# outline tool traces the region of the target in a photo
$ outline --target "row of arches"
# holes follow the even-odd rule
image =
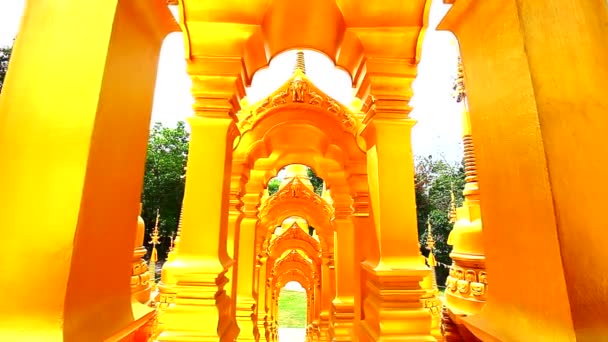
[[[370,340],[380,331],[376,320],[380,314],[375,303],[399,301],[376,291],[385,286],[381,272],[390,272],[396,265],[387,252],[383,263],[381,246],[387,251],[392,248],[401,264],[403,252],[390,246],[398,242],[381,235],[371,213],[370,188],[376,191],[389,184],[379,182],[377,164],[381,158],[384,163],[386,147],[367,147],[375,144],[376,127],[364,129],[361,112],[337,102],[316,87],[301,68],[296,68],[291,78],[282,86],[266,98],[237,112],[237,125],[225,127],[227,152],[225,158],[231,165],[229,186],[223,191],[230,194],[227,225],[218,232],[218,237],[225,240],[228,255],[235,261],[233,265],[229,260],[219,272],[217,305],[221,310],[217,319],[218,333],[222,339],[255,337],[273,341],[277,340],[278,298],[282,286],[291,281],[298,281],[307,291],[307,339],[311,341],[349,340],[359,335],[367,335]],[[164,265],[161,296],[170,299],[176,305],[167,307],[162,316],[167,329],[160,333],[159,340],[170,339],[173,329],[179,330],[174,319],[187,320],[179,309],[179,280],[171,274],[180,274],[181,243],[175,259]],[[420,288],[419,282],[431,275],[418,252],[416,230],[414,225],[410,232],[415,243],[408,267],[418,264],[416,273],[407,272],[396,276],[399,282],[407,280],[415,288]],[[202,197],[191,198],[196,181],[190,182],[191,177],[202,177],[188,164],[183,223],[186,230],[187,202],[203,201]],[[308,176],[309,166],[325,181],[322,193],[316,194]],[[433,321],[431,311],[423,308],[419,297],[411,297],[422,322]],[[280,170],[284,170],[279,189],[271,195],[267,187],[269,180],[277,176]],[[366,331],[360,331],[357,322],[368,318]],[[196,147],[191,146],[191,159],[196,158]],[[193,124],[192,141],[199,134]],[[307,233],[309,225],[314,227],[313,237]],[[388,202],[384,202],[387,211],[393,211]],[[186,240],[187,234],[183,231],[179,239]],[[431,330],[426,330],[428,339],[432,339]],[[417,329],[425,330],[424,322]],[[382,283],[370,285],[374,280]],[[401,289],[407,292],[408,284]],[[401,125],[408,130],[411,125]],[[434,324],[436,334],[439,325]],[[238,330],[231,327],[238,324]]]

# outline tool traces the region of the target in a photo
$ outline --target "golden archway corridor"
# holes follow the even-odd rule
[[[6,258],[0,259],[0,290],[6,294],[0,318],[0,341],[275,341],[277,337],[277,300],[280,289],[291,280],[304,285],[308,302],[306,336],[309,341],[601,341],[606,339],[608,250],[603,245],[604,198],[608,185],[589,180],[607,168],[606,158],[608,51],[608,6],[604,0],[445,0],[453,5],[439,27],[453,32],[460,44],[469,111],[464,113],[467,178],[464,206],[453,209],[452,265],[444,304],[440,301],[432,271],[419,251],[410,132],[410,101],[431,1],[287,0],[168,1],[178,5],[179,22],[175,22],[163,0],[51,1],[29,1],[0,99],[0,212]],[[167,33],[182,30],[195,112],[189,120],[191,137],[179,237],[163,268],[160,283],[152,284],[141,260],[142,227],[136,223],[159,49]],[[299,65],[284,85],[254,104],[243,99],[255,73],[281,52],[293,49],[311,49],[325,54],[351,77],[354,101],[343,104],[320,90]],[[304,170],[309,166],[326,182],[322,195],[315,194]],[[267,184],[286,165],[286,177],[277,193],[268,194]],[[153,306],[147,298],[156,284]],[[305,234],[312,225],[317,235]]]

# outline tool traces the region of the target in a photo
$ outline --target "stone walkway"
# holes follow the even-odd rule
[[[279,342],[304,342],[305,340],[305,329],[303,328],[279,328],[278,330],[279,338]]]

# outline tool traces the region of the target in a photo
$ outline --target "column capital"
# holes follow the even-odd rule
[[[236,121],[236,114],[240,109],[240,101],[245,95],[245,87],[242,64],[240,58],[225,57],[220,58],[204,57],[195,57],[189,60],[187,69],[192,81],[192,87],[191,92],[194,98],[193,108],[196,115],[208,117],[229,117]]]
[[[364,124],[368,122],[374,117],[399,118],[407,118],[412,109],[408,104],[413,95],[412,84],[417,75],[417,65],[407,60],[380,59],[376,58],[366,62],[366,74],[358,88],[357,97],[361,98],[364,104],[362,109],[365,114],[363,121]]]
[[[261,197],[261,193],[251,193],[247,192],[242,196],[242,200],[244,204],[242,208],[242,211],[245,218],[253,219],[258,220],[258,211]]]

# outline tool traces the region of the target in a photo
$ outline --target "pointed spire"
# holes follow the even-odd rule
[[[297,52],[296,59],[296,64],[294,69],[294,73],[298,71],[299,70],[304,74],[306,74],[306,70],[305,63],[304,53],[302,50],[298,50]]]
[[[157,209],[157,213],[156,217],[155,226],[153,231],[151,235],[151,241],[149,242],[152,246],[152,249],[149,262],[150,282],[151,284],[155,284],[156,276],[156,264],[158,260],[158,255],[156,245],[160,244],[159,227],[159,209]]]
[[[450,194],[451,198],[449,208],[448,214],[449,222],[453,224],[454,222],[455,224],[457,216],[456,213],[456,202],[454,192],[453,183],[451,186]]]

